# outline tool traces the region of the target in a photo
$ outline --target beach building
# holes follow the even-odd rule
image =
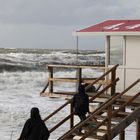
[[[105,48],[105,64],[104,66],[75,65],[48,65],[48,73],[49,71],[48,81],[45,87],[41,93],[42,96],[57,97],[62,97],[68,100],[43,120],[47,121],[53,116],[59,112],[65,107],[69,107],[69,113],[57,124],[50,129],[50,134],[54,131],[67,121],[70,123],[70,128],[63,135],[58,138],[58,140],[111,140],[115,138],[115,137],[119,137],[119,140],[125,140],[125,132],[127,127],[134,123],[136,128],[136,140],[140,140],[140,75],[140,62],[139,64],[140,56],[139,54],[140,50],[140,20],[110,20],[102,22],[96,25],[91,26],[84,29],[73,32],[73,33],[77,38],[77,46],[78,44],[78,36],[96,36],[100,35],[106,37]],[[77,91],[72,92],[70,91],[61,91],[57,92],[54,90],[55,82],[64,83],[74,83],[78,85],[82,82],[89,84],[84,88],[89,96],[89,102],[91,109],[91,114],[87,116],[86,120],[76,123],[74,113],[72,107],[72,102],[71,98]],[[60,77],[62,76],[56,77],[54,73],[56,69],[71,69],[76,71],[76,77]],[[83,69],[102,70],[102,74],[97,77],[83,77]],[[97,85],[94,91],[90,92],[88,91],[93,85]],[[83,131],[82,134],[77,134],[77,131],[82,128]]]
[[[117,85],[117,91],[121,91],[123,90],[134,81],[139,77],[140,79],[140,61],[139,63],[140,57],[140,20],[108,20],[101,23],[85,28],[75,32],[72,34],[78,37],[81,36],[105,36],[106,40],[105,45],[105,67],[109,67],[113,65],[119,64],[119,66],[117,69],[117,74],[120,79]],[[140,87],[136,87],[136,88],[132,90],[140,90]]]

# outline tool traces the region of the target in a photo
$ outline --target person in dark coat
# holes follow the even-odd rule
[[[30,118],[26,121],[22,131],[19,139],[17,140],[48,140],[48,139],[50,135],[49,131],[44,122],[41,118],[39,113],[39,109],[35,107],[31,109],[31,113]]]
[[[86,119],[86,115],[88,111],[90,114],[89,109],[89,98],[85,91],[85,85],[80,84],[78,88],[78,93],[76,93],[72,99],[72,107],[75,115],[78,115],[81,121],[85,120]]]

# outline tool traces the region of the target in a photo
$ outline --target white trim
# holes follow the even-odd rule
[[[123,68],[124,78],[123,76],[124,80],[123,78],[124,82],[123,80],[124,86],[124,91],[126,87],[126,67],[125,69],[126,63],[126,36],[123,36],[124,41],[123,50]]]
[[[102,35],[106,35],[104,36],[111,35],[131,35],[140,36],[140,31],[130,32],[125,31],[127,32],[123,31],[125,32],[107,32],[103,31],[105,32],[72,32],[72,35],[75,36],[96,36],[100,35],[98,36]]]

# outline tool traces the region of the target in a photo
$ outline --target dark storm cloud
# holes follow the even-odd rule
[[[68,0],[0,0],[0,40],[1,44],[0,47],[21,47],[52,48],[70,48],[74,46],[75,41],[72,36],[71,32],[81,28],[101,22],[105,20],[114,19],[139,19],[140,15],[140,1],[138,0],[133,1],[127,0]],[[89,48],[93,48],[92,42]],[[96,46],[105,46],[99,44]],[[85,42],[81,44],[86,44]],[[97,45],[96,41],[95,42]]]
[[[71,25],[84,24],[88,24],[91,22],[97,22],[101,20],[109,18],[113,19],[118,18],[136,18],[134,17],[138,18],[139,14],[139,0],[135,0],[135,3],[128,0],[116,0],[118,1],[110,0],[98,0],[100,1],[94,0],[45,0],[0,0],[0,21],[4,23],[17,23],[15,24],[24,23],[28,23],[33,24],[40,23],[38,24],[59,25]]]

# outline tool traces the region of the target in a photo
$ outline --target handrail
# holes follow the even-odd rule
[[[95,66],[97,67],[93,66],[81,66],[73,65],[75,66],[69,65],[48,65],[48,69],[51,68],[56,67],[56,68],[60,67],[69,68],[81,68],[79,69],[84,68],[91,68],[98,69],[96,68],[100,69],[104,69],[108,71],[108,73],[106,75],[113,69],[117,67],[119,65],[114,66],[113,68],[103,67],[99,67]],[[45,91],[48,87],[49,86],[53,86],[49,84],[51,83],[49,82],[47,82],[46,86],[44,88],[40,93],[40,95],[45,92]],[[88,86],[87,88],[86,86],[87,89],[91,87],[92,85],[96,83],[96,81],[94,82],[89,85]],[[62,81],[61,77],[60,79],[57,80],[60,80],[61,79]],[[51,77],[48,79],[53,78]],[[102,80],[102,79],[103,78],[99,79]],[[53,91],[52,89],[51,93]],[[104,77],[103,75],[102,77]],[[54,79],[50,79],[52,80]]]
[[[92,115],[87,117],[87,119],[82,122],[81,122],[74,126],[74,128],[70,130],[61,137],[57,140],[64,140],[66,138],[72,133],[76,130],[80,128],[81,127],[96,115],[100,113],[100,112],[106,108],[107,108],[113,104],[116,100],[118,98],[119,98],[129,90],[135,86],[136,84],[140,82],[140,79],[138,79],[122,92],[117,94],[115,94],[108,99],[105,103],[101,104],[99,108],[95,109],[92,113]],[[84,138],[86,138],[85,136]]]
[[[75,114],[71,114],[69,115],[57,124],[55,125],[57,126],[55,126],[48,131],[52,132],[61,125],[65,122],[72,116]],[[103,92],[108,89],[113,85],[111,84],[115,84],[119,79],[118,77],[114,82],[109,84],[109,85],[105,87],[105,90],[104,89],[98,93],[96,97],[99,97],[97,96],[101,95],[102,92],[103,94]],[[59,108],[60,111],[61,109],[61,108],[65,107],[67,104],[71,102],[71,100],[70,100],[67,102]],[[43,120],[46,120],[50,118],[52,116],[53,116],[54,113],[53,113],[50,115],[45,119]],[[54,112],[57,113],[58,111],[58,109]],[[91,101],[91,100],[92,99],[88,100]]]
[[[134,100],[139,96],[140,96],[140,92],[137,93],[137,94],[130,99],[123,105],[118,109],[116,111],[112,112],[111,116],[112,114],[112,117],[116,115],[117,115],[118,112],[125,108],[125,106],[126,106]],[[104,119],[101,124],[100,123],[98,127],[98,125],[96,126],[87,133],[86,132],[86,136],[85,134],[80,140],[83,140],[87,137],[92,133],[98,129],[101,125],[108,121],[108,117],[104,118]]]
[[[44,121],[46,121],[58,112],[66,106],[72,101],[70,100],[68,101],[61,106],[56,110],[44,119]]]
[[[133,87],[139,82],[140,82],[140,79],[137,80],[133,83],[125,90],[121,93],[120,93],[115,96],[114,97],[113,99],[113,97],[113,96],[110,98],[112,98],[109,103],[107,103],[104,105],[103,105],[102,109],[105,110],[103,109],[107,108],[113,104],[116,100],[118,98],[122,95],[124,94]],[[113,113],[112,112],[112,116],[114,116],[128,104],[138,97],[140,94],[140,92],[138,92],[138,93],[123,105],[122,104],[122,108],[121,106],[118,110]],[[87,135],[90,134],[94,131],[95,131],[95,128],[93,129],[87,134],[86,133],[86,136],[84,136],[79,140],[83,140],[90,135]],[[98,109],[97,112],[96,111],[94,115],[93,113],[91,118],[96,114],[98,114],[99,112],[99,111]],[[104,122],[106,122],[108,120],[107,116],[105,120],[104,118]]]
[[[119,66],[119,64],[116,65],[106,72],[101,76],[94,81],[86,87],[86,89],[87,91],[90,87],[91,89],[91,86],[98,82],[100,80],[108,74]]]
[[[40,93],[40,94],[44,93],[48,86],[49,86],[49,82],[47,82],[46,86],[44,88]]]
[[[51,133],[52,132],[60,126],[65,122],[72,116],[75,114],[71,114],[66,117],[56,125],[48,131]]]
[[[124,109],[124,107],[133,102],[140,94],[140,92],[137,93],[137,94],[133,96],[126,102],[120,107],[118,107],[120,108],[116,110],[112,115],[116,115],[117,113],[123,109]]]
[[[58,112],[68,104],[72,101],[70,100],[68,101],[61,106],[56,110],[44,119],[44,121],[48,121],[47,120]],[[115,66],[105,73],[104,74],[105,77],[110,71],[118,66],[119,65],[115,65]],[[94,84],[99,81],[99,80],[103,78],[103,76],[98,77],[100,78],[96,78],[98,79],[94,81]],[[98,95],[96,95],[91,99],[89,100],[93,100],[95,97],[96,96]],[[99,93],[101,93],[100,91]]]
[[[89,101],[93,101],[94,99],[98,97],[107,90],[113,85],[116,84],[117,81],[119,81],[119,78],[117,78],[117,79],[105,87],[95,95],[92,97],[91,97]]]
[[[118,77],[113,83],[111,83],[108,85],[101,91],[94,96],[94,97],[89,100],[89,101],[93,101],[94,99],[100,95],[102,94],[100,93],[104,93],[105,89],[107,90],[108,89],[113,85],[111,84],[115,84],[119,79]],[[66,135],[70,133],[73,133],[76,129],[80,128],[83,124],[83,122],[86,122],[84,121],[82,122],[80,122],[76,124],[72,130],[70,130],[66,133],[64,134]],[[91,113],[93,113],[95,112],[99,109],[98,108],[96,109]],[[106,102],[102,104],[101,105],[99,108],[102,106],[106,103]],[[114,94],[115,97],[117,94]],[[58,140],[60,139],[61,140],[61,136]],[[112,98],[111,97],[111,99],[112,99]],[[77,128],[77,127],[78,127],[79,128]],[[62,135],[62,137],[63,137],[63,136]],[[63,140],[63,139],[62,138],[62,140]]]
[[[116,79],[110,83],[104,88],[100,92],[90,99],[90,101],[95,99],[97,97],[103,93],[108,89],[114,85],[116,84],[116,82],[120,79],[118,78]],[[46,121],[58,112],[72,102],[71,101],[70,99],[69,101],[68,101],[61,106],[56,110],[44,119],[44,121]],[[115,68],[119,65],[115,65],[115,66],[107,71],[101,76],[98,78],[93,82],[92,81],[92,85],[95,84],[97,83],[95,82],[97,82],[111,72],[115,69],[117,69]],[[54,127],[49,130],[51,133],[53,131],[60,126],[66,121],[70,118],[72,118],[70,117],[74,114],[71,114],[69,115],[60,122],[54,126]]]
[[[52,67],[59,68],[57,67],[61,68],[59,67],[64,68],[92,68],[99,69],[97,68],[104,69],[110,69],[107,67],[102,66],[104,65],[95,65],[97,66],[93,65],[95,66],[89,65],[90,66],[84,65],[55,65],[51,64],[53,65],[48,65],[48,67]]]

